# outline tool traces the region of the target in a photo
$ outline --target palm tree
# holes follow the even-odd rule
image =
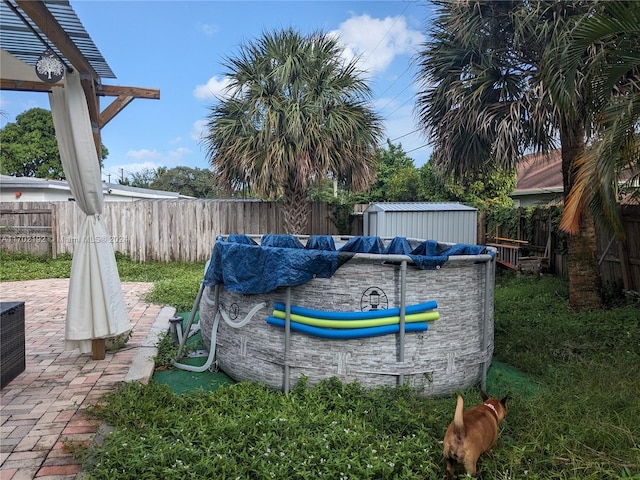
[[[527,150],[547,152],[555,146],[555,138],[559,138],[562,151],[562,168],[565,197],[574,186],[574,164],[585,148],[588,90],[581,90],[571,108],[562,109],[553,98],[545,78],[558,69],[557,61],[547,53],[550,47],[559,43],[558,36],[572,27],[576,21],[596,10],[600,2],[575,0],[571,1],[461,1],[435,0],[437,10],[430,40],[419,56],[421,91],[418,96],[417,112],[426,132],[434,139],[434,167],[445,174],[460,176],[474,175],[492,165],[507,169],[513,168]],[[570,303],[576,307],[590,308],[601,304],[599,273],[596,257],[595,232],[591,218],[583,218],[578,231],[569,241]]]
[[[553,88],[559,92],[558,98],[569,104],[576,101],[575,90],[571,88],[579,74],[578,68],[587,50],[595,51],[595,55],[589,67],[593,71],[590,75],[594,101],[591,105],[594,119],[594,142],[576,162],[576,174],[574,187],[567,198],[561,228],[574,234],[579,227],[579,220],[587,207],[599,224],[609,227],[620,239],[625,240],[619,212],[620,193],[619,188],[621,172],[633,173],[630,184],[640,176],[640,141],[637,130],[640,123],[640,2],[630,1],[626,2],[607,2],[598,14],[584,18],[570,33],[570,39],[558,49],[559,54],[566,57],[564,64],[567,74],[557,77]]]
[[[255,194],[266,199],[282,199],[285,227],[288,233],[304,233],[310,210],[307,194],[310,186],[314,181],[330,176],[355,190],[366,190],[375,175],[375,149],[382,136],[381,121],[369,106],[371,92],[357,67],[356,60],[346,61],[342,55],[343,50],[335,37],[320,32],[305,36],[291,29],[267,32],[255,42],[243,45],[238,56],[226,59],[225,65],[230,82],[226,97],[222,98],[211,108],[208,118],[207,155],[221,189],[232,190],[247,186]]]

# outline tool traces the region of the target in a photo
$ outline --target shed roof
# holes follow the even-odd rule
[[[477,209],[457,202],[382,202],[370,204],[366,211],[389,211],[406,212],[429,211],[477,211]]]
[[[25,63],[33,67],[42,53],[48,46],[68,65],[73,65],[48,37],[51,32],[43,32],[37,24],[27,15],[22,12],[15,0],[4,0],[0,5],[0,44],[4,50]],[[68,0],[44,0],[44,3],[51,14],[101,78],[116,79],[115,75],[87,32],[71,6]],[[51,31],[56,27],[51,24]]]

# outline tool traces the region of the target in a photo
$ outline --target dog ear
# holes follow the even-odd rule
[[[510,393],[507,393],[506,396],[501,399],[500,402],[503,406],[506,406],[506,403],[510,396]]]
[[[480,391],[481,395],[482,401],[485,401],[489,399],[490,397],[487,393],[482,390]]]

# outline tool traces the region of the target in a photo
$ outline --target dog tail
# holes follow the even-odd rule
[[[453,422],[456,434],[463,435],[465,432],[465,428],[463,418],[464,404],[462,396],[458,396],[457,401],[455,413]]]

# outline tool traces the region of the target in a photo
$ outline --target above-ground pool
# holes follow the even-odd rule
[[[303,375],[311,385],[332,377],[348,382],[356,381],[365,387],[407,385],[417,387],[426,395],[446,395],[456,390],[484,383],[493,352],[495,250],[484,246],[449,244],[405,238],[349,237],[270,235],[259,236],[232,235],[218,238],[206,271],[200,309],[200,327],[207,348],[214,348],[217,367],[235,380],[258,381],[287,392]]]

